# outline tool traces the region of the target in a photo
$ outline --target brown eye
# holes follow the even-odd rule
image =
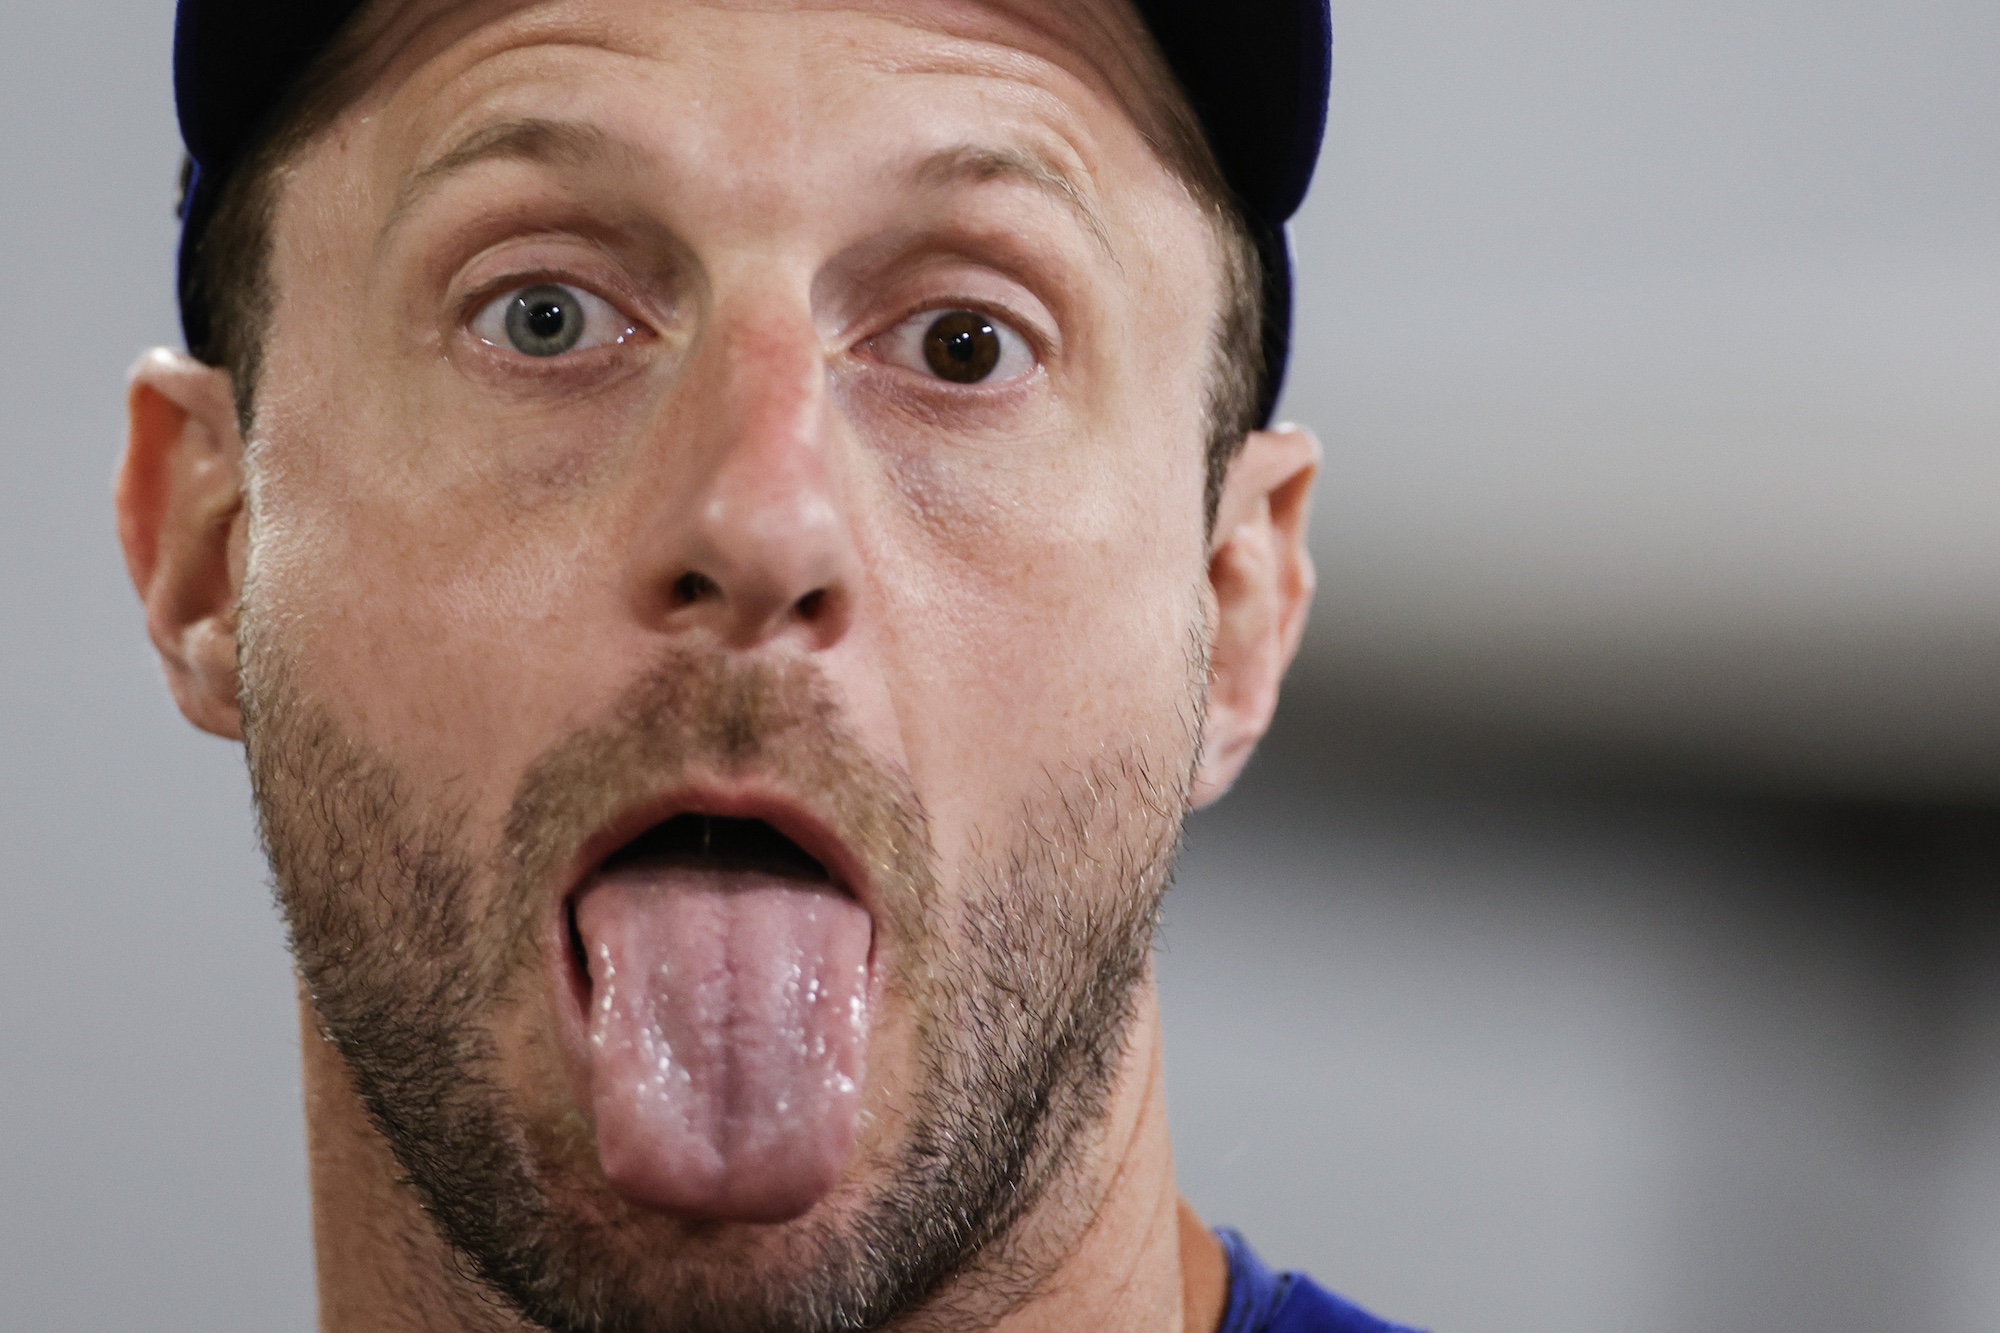
[[[928,367],[942,379],[961,384],[979,383],[989,377],[1001,360],[1003,349],[1002,336],[991,320],[975,312],[960,310],[941,315],[930,325],[923,338],[923,351]]]
[[[921,377],[938,392],[956,392],[944,385],[990,389],[1024,380],[1039,368],[1034,348],[1015,327],[999,318],[959,307],[944,306],[915,313],[865,345],[875,358]]]

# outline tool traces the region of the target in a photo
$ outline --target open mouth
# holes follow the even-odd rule
[[[714,884],[782,881],[805,887],[816,886],[844,892],[823,863],[765,819],[683,812],[654,825],[609,855],[590,879],[693,876]],[[565,906],[571,954],[587,988],[591,979],[590,959],[578,923],[578,895],[572,895]]]
[[[764,819],[727,817],[700,813],[683,813],[657,824],[614,853],[603,865],[606,872],[633,866],[683,867],[721,872],[736,871],[831,884],[831,877],[822,863]]]
[[[682,810],[643,829],[585,875],[564,904],[586,1086],[603,1171],[611,1186],[633,1203],[689,1217],[769,1223],[799,1215],[835,1185],[858,1133],[872,1006],[873,917],[841,872],[851,854],[834,835],[797,808],[769,806],[770,820],[741,807],[729,814]]]

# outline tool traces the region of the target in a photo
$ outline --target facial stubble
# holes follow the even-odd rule
[[[1139,740],[1044,780],[944,901],[922,807],[906,779],[876,762],[846,732],[811,666],[737,662],[691,649],[669,653],[598,721],[553,744],[522,778],[500,843],[484,856],[468,845],[468,811],[413,784],[385,754],[362,743],[309,694],[245,609],[244,729],[260,825],[293,952],[321,1027],[435,1228],[480,1281],[553,1333],[742,1333],[773,1328],[815,1333],[878,1328],[902,1317],[935,1329],[981,1326],[1033,1295],[1068,1252],[1092,1204],[1083,1173],[1119,1075],[1187,803],[1201,703],[1197,688],[1161,755]],[[774,772],[803,792],[876,876],[884,929],[895,933],[893,986],[913,1012],[919,1073],[902,1133],[854,1172],[854,1197],[780,1228],[723,1228],[667,1218],[625,1205],[603,1182],[583,1117],[551,1092],[508,1085],[494,1019],[544,997],[541,921],[552,871],[616,810],[698,773]]]

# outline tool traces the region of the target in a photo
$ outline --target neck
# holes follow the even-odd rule
[[[998,1333],[1027,1333],[1031,1330],[1085,1330],[1092,1333],[1209,1333],[1219,1326],[1227,1289],[1226,1263],[1219,1245],[1175,1192],[1164,1095],[1162,1046],[1156,999],[1148,982],[1092,1172],[1097,1194],[1069,1255],[1038,1295],[991,1326]],[[490,1296],[468,1279],[407,1186],[386,1142],[367,1120],[339,1055],[325,1042],[302,1001],[302,1045],[321,1333],[531,1333],[533,1327],[497,1307]]]

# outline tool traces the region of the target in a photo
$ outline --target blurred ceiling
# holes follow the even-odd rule
[[[1314,533],[1323,587],[1298,691],[1379,728],[1561,747],[1750,782],[1860,796],[1989,800],[2000,796],[2000,121],[2000,5],[1942,0],[1888,6],[1770,0],[1623,7],[1539,0],[1507,6],[1340,0],[1332,126],[1315,193],[1297,224],[1303,318],[1284,412],[1319,429],[1329,451]]]

